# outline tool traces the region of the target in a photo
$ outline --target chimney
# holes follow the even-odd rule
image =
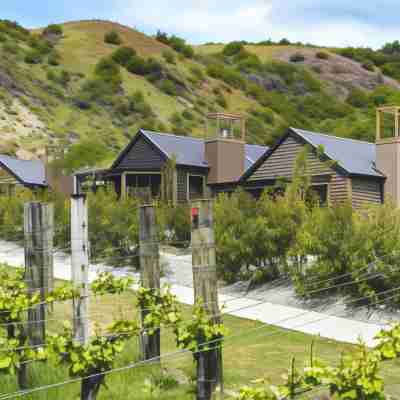
[[[400,123],[399,119],[400,115],[400,106],[385,106],[377,109],[376,116],[376,168],[387,177],[384,187],[384,195],[385,199],[391,199],[397,207],[400,207]]]
[[[205,150],[205,157],[210,167],[210,171],[207,180],[207,184],[215,184],[235,182],[241,177],[245,170],[245,121],[243,117],[239,115],[220,113],[207,114]],[[208,131],[211,125],[211,135]],[[235,128],[235,124],[240,126]]]

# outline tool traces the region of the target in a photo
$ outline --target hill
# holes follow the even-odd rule
[[[400,102],[398,81],[385,77],[377,68],[370,72],[358,62],[340,55],[334,50],[301,46],[253,45],[244,46],[239,44],[199,46],[194,49],[178,37],[159,33],[155,38],[114,22],[92,20],[71,22],[30,32],[17,24],[0,20],[0,127],[2,138],[0,152],[28,157],[34,157],[41,153],[46,145],[61,148],[83,142],[101,144],[106,149],[103,163],[110,161],[140,127],[196,136],[203,135],[204,118],[207,112],[216,111],[238,112],[247,116],[247,140],[252,143],[269,144],[289,125],[333,133],[337,135],[372,140],[374,136],[374,108],[377,104]]]

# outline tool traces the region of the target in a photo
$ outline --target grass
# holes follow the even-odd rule
[[[225,386],[229,393],[237,391],[240,386],[247,384],[255,378],[268,377],[274,384],[282,382],[282,376],[286,371],[292,357],[294,356],[299,367],[308,360],[310,345],[314,339],[317,356],[332,364],[336,364],[342,352],[351,350],[353,346],[300,333],[264,325],[259,322],[225,315],[224,321],[229,331],[225,341],[223,354],[224,376]],[[191,355],[187,353],[163,359],[161,365],[140,367],[108,375],[106,379],[106,386],[101,389],[99,400],[114,399],[134,399],[143,400],[158,399],[167,400],[172,399],[177,400],[192,399],[193,379],[195,372],[195,366]],[[90,310],[92,325],[104,326],[110,323],[117,316],[122,315],[127,318],[134,318],[139,314],[135,306],[135,296],[133,292],[127,292],[121,295],[115,296],[110,295],[91,299]],[[55,367],[48,363],[29,364],[29,369],[33,387],[57,383],[70,379],[65,368]],[[24,397],[32,400],[77,399],[80,391],[79,383],[72,383]],[[160,393],[153,397],[144,391],[145,381],[163,373],[171,376],[184,378],[182,383],[178,386]],[[383,373],[387,386],[387,392],[394,396],[400,396],[400,385],[398,378],[400,370],[400,361],[383,364]],[[62,319],[71,320],[71,302],[56,304],[51,317],[59,320],[48,322],[48,331],[55,332],[61,327]],[[139,360],[137,339],[131,339],[116,363],[116,367],[126,366]],[[162,331],[162,355],[177,351],[173,334],[168,328]],[[17,391],[16,380],[12,377],[0,376],[0,394]],[[191,307],[182,305],[185,319],[191,318]]]

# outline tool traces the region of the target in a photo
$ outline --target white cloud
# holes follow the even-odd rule
[[[378,47],[386,42],[400,38],[400,25],[393,18],[398,0],[368,0],[360,1],[335,0],[222,0],[218,2],[209,0],[177,0],[169,1],[155,0],[148,2],[133,0],[114,0],[114,19],[153,33],[158,29],[183,36],[193,43],[212,41],[229,41],[237,39],[253,41],[260,41],[270,37],[276,40],[286,37],[293,41],[301,41],[332,46],[357,45]]]
[[[138,5],[135,0],[129,2],[125,1],[121,5],[122,17],[126,23],[133,22],[139,26],[151,27],[178,34],[194,41],[200,42],[209,40],[226,41],[246,38],[251,39],[260,38],[265,39],[268,31],[267,22],[271,6],[266,0],[256,0],[249,2],[221,1],[217,3],[210,1],[176,1],[169,3],[163,1],[153,2],[148,6],[144,4]]]

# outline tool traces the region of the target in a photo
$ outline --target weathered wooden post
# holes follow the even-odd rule
[[[218,302],[218,284],[216,268],[216,257],[213,224],[213,202],[210,200],[199,200],[192,203],[191,212],[192,223],[191,238],[193,271],[194,293],[195,302],[201,301],[215,323],[220,323],[220,314]],[[216,349],[197,353],[197,376],[198,382],[197,386],[198,390],[197,395],[197,400],[209,400],[215,387],[219,383],[222,396],[223,396],[222,363],[222,352],[220,347]],[[217,347],[220,343],[215,343],[212,347]]]
[[[46,293],[52,290],[54,278],[53,275],[53,240],[54,228],[53,224],[54,216],[54,209],[52,204],[36,202],[25,203],[24,210],[25,253],[25,270],[27,283],[31,294],[40,292],[41,303],[45,301]],[[45,328],[46,308],[46,304],[41,304],[34,309],[29,310],[28,315],[28,334],[32,345],[42,345],[45,341]]]
[[[85,344],[88,344],[89,334],[89,322],[88,318],[89,300],[89,284],[88,280],[89,258],[88,253],[89,249],[88,242],[88,212],[86,195],[81,194],[71,196],[71,249],[72,279],[74,287],[80,291],[80,297],[73,300],[73,326],[75,339]]]
[[[160,292],[160,275],[159,254],[158,231],[156,221],[155,208],[151,205],[145,205],[140,207],[139,212],[139,242],[140,262],[141,284],[144,288],[148,288],[153,290],[155,294]],[[143,331],[140,336],[141,350],[142,359],[147,360],[160,356],[160,328],[150,335],[144,329],[144,320],[149,311],[144,309],[140,311]]]

